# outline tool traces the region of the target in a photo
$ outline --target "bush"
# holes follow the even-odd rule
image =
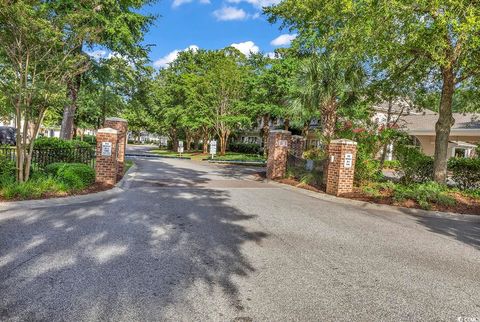
[[[480,188],[480,158],[451,158],[448,162],[448,168],[452,173],[452,178],[457,184],[460,189],[473,189]]]
[[[90,145],[96,145],[96,136],[92,135],[84,135],[83,137],[83,141],[81,137],[78,137],[74,139],[75,141],[88,143]]]
[[[422,183],[432,180],[433,176],[433,158],[425,155],[417,147],[403,144],[399,144],[395,149],[395,154],[399,164],[399,169],[403,174],[402,181],[407,184],[410,184],[415,182]]]
[[[408,199],[414,200],[424,209],[430,209],[430,203],[435,203],[441,205],[451,206],[455,204],[455,199],[448,195],[446,187],[435,182],[431,181],[424,183],[420,184],[402,185],[395,185],[394,192],[394,199],[398,201],[402,201]]]
[[[229,144],[228,149],[231,152],[243,153],[248,154],[262,154],[263,150],[259,144],[239,143],[233,142]]]
[[[68,187],[72,189],[79,190],[83,189],[89,186],[94,183],[95,179],[95,172],[92,168],[87,165],[78,163],[55,163],[48,165],[45,169],[46,174],[50,175],[56,178],[62,182]]]
[[[70,148],[90,148],[91,146],[88,142],[76,140],[65,140],[53,137],[48,138],[42,137],[44,138],[37,138],[34,142],[34,148],[40,149],[47,148],[67,149]]]
[[[388,169],[399,170],[401,165],[399,161],[397,160],[385,160],[384,163],[383,167],[386,169]]]
[[[313,148],[308,150],[303,153],[303,158],[310,160],[322,160],[326,158],[327,157],[327,153],[325,149],[315,148]]]
[[[68,191],[68,187],[63,183],[51,177],[47,177],[43,177],[33,178],[27,182],[22,183],[18,183],[14,180],[3,187],[2,192],[3,197],[7,199],[27,199],[38,198],[50,193],[64,192]]]

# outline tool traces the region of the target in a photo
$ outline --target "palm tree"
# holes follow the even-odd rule
[[[359,65],[351,64],[347,65],[333,54],[329,53],[313,54],[306,62],[299,74],[299,100],[304,109],[308,111],[316,110],[320,111],[322,134],[326,144],[334,137],[337,118],[339,108],[348,107],[358,96],[357,94],[362,86],[365,76],[363,69]]]

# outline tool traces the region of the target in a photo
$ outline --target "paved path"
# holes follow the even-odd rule
[[[398,211],[361,205],[325,197],[315,198],[303,191],[250,180],[257,169],[225,167],[183,160],[137,160],[137,168],[128,175],[126,188],[89,202],[78,203],[83,197],[64,205],[32,204],[0,209],[0,321],[157,321],[161,320],[184,321],[299,321],[405,320],[440,321],[456,321],[458,317],[480,318],[480,217],[430,216],[414,216]]]

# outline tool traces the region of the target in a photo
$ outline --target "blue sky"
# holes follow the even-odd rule
[[[251,51],[260,51],[267,54],[277,48],[283,46],[288,46],[294,35],[286,30],[280,30],[278,25],[271,25],[262,14],[262,6],[278,3],[280,0],[161,0],[155,4],[145,7],[142,11],[160,16],[145,37],[145,43],[154,45],[151,49],[150,57],[155,67],[159,68],[163,67],[175,58],[178,52],[187,48],[219,49],[234,44],[241,51],[247,54]]]

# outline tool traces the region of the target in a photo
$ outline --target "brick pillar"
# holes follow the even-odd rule
[[[328,147],[328,161],[327,182],[326,193],[337,196],[347,193],[352,192],[353,188],[357,143],[350,140],[340,139],[338,140],[332,140]]]
[[[268,141],[268,148],[267,173],[267,178],[270,179],[283,178],[286,174],[288,151],[291,139],[291,132],[282,130],[274,130],[270,131]]]
[[[304,136],[294,135],[291,137],[291,145],[290,150],[293,155],[299,158],[302,158],[304,150],[305,142]]]
[[[123,177],[125,166],[125,153],[127,142],[127,138],[128,124],[126,120],[119,118],[106,118],[104,126],[106,128],[112,128],[118,131],[118,153],[117,160],[118,164],[117,171],[117,180],[119,180]]]
[[[111,128],[104,128],[97,131],[96,162],[96,182],[112,185],[116,184],[117,180],[118,164],[117,160],[118,140],[118,131]]]

